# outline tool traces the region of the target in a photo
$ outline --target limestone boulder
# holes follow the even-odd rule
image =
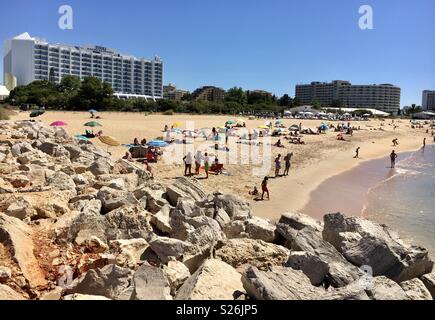
[[[190,179],[185,177],[181,177],[176,180],[173,184],[167,187],[166,191],[166,195],[169,202],[172,206],[176,206],[179,198],[185,197],[190,198],[197,201],[202,200],[206,197],[203,186],[195,179]]]
[[[402,282],[400,285],[405,292],[406,295],[412,300],[433,300],[431,295],[430,293],[421,280],[417,278],[414,278],[414,279]]]
[[[137,300],[172,300],[172,296],[170,294],[170,286],[165,274],[163,270],[159,268],[145,264],[136,271],[133,277],[134,289],[132,299]]]

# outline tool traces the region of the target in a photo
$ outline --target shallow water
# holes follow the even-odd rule
[[[435,145],[429,145],[424,148],[411,153],[400,153],[395,169],[390,169],[389,157],[364,162],[355,168],[327,180],[318,187],[311,195],[311,200],[301,212],[321,219],[324,214],[331,212],[341,212],[347,215],[360,216],[383,223],[398,231],[406,238],[429,249],[434,256],[435,250]]]

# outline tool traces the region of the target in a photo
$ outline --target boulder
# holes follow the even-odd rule
[[[323,225],[321,222],[306,215],[298,213],[284,213],[281,217],[278,223],[282,225],[287,225],[293,229],[297,230],[301,230],[305,228],[306,227],[311,227],[314,231],[319,232],[320,237],[323,229]]]
[[[14,175],[4,177],[4,179],[10,183],[14,188],[23,188],[27,187],[30,183],[30,179],[26,176],[22,174],[12,174]]]
[[[319,258],[311,253],[302,251],[295,251],[291,252],[285,266],[290,267],[296,270],[301,270],[310,280],[313,285],[317,286],[323,283],[325,279],[329,273],[329,264]]]
[[[305,227],[300,230],[293,229],[289,224],[279,222],[277,226],[277,231],[287,240],[286,247],[296,251],[304,251],[318,257],[329,266],[329,272],[326,279],[328,284],[330,284],[334,287],[342,287],[347,285],[359,278],[362,272],[356,267],[351,264],[329,243],[325,241],[320,237],[319,232],[309,226]]]
[[[134,289],[132,299],[137,300],[172,300],[172,296],[170,294],[170,288],[168,280],[165,274],[162,269],[152,266],[144,264],[136,271],[133,277]]]
[[[158,256],[163,263],[166,263],[174,258],[174,259],[178,259],[182,257],[186,253],[190,250],[192,245],[190,243],[176,239],[169,238],[165,237],[157,237],[149,243],[151,248]]]
[[[116,253],[116,260],[117,264],[124,267],[128,267],[134,269],[139,262],[143,260],[141,258],[145,251],[149,246],[145,239],[140,238],[138,239],[118,240],[114,240],[110,242],[110,246]]]
[[[171,292],[174,296],[175,293],[180,287],[191,275],[188,268],[187,269],[186,265],[181,262],[174,260],[172,260],[167,263],[169,264],[163,266],[163,270],[169,282],[171,288]]]
[[[384,276],[376,277],[369,279],[365,284],[365,289],[369,297],[374,300],[409,300],[409,298],[401,287],[395,282],[388,278]]]
[[[0,213],[0,242],[8,248],[24,276],[28,282],[31,288],[36,288],[47,284],[43,271],[40,269],[39,264],[34,255],[34,246],[32,238],[32,231],[29,226],[20,220]]]
[[[249,203],[233,195],[225,194],[215,193],[214,198],[214,202],[216,210],[223,209],[228,215],[232,220],[244,220],[248,219],[252,217],[251,209]]]
[[[0,284],[0,301],[9,300],[25,300],[23,296],[18,293],[8,286],[6,285]]]
[[[94,174],[96,177],[100,175],[107,174],[109,174],[113,168],[113,166],[108,159],[104,158],[99,158],[90,165],[87,170]]]
[[[325,240],[333,244],[343,255],[348,260],[355,265],[359,266],[368,265],[373,269],[373,276],[384,275],[397,282],[401,282],[421,276],[432,271],[433,263],[429,257],[426,249],[406,243],[399,238],[398,234],[387,227],[361,218],[351,217],[346,217],[339,213],[335,214],[329,214],[324,216],[324,225],[323,236]]]
[[[47,179],[47,185],[61,191],[64,190],[70,191],[72,194],[73,197],[77,194],[76,190],[76,186],[72,178],[68,175],[61,171],[57,171]]]
[[[239,295],[245,293],[241,279],[241,275],[232,267],[221,260],[209,259],[187,280],[183,284],[178,291],[175,298],[178,300],[232,300],[236,299]]]
[[[77,294],[72,294],[64,296],[63,299],[63,300],[74,301],[72,300],[83,301],[104,300],[112,300],[104,296],[96,295],[79,294],[75,293]]]
[[[130,239],[143,238],[147,241],[154,234],[150,223],[151,215],[147,212],[137,205],[127,205],[113,210],[104,216],[107,224],[106,231],[106,236],[109,240],[122,239]]]
[[[282,266],[288,259],[290,252],[287,248],[277,245],[265,242],[261,240],[249,239],[245,238],[243,239],[231,239],[222,247],[216,250],[216,258],[219,258],[235,268],[238,268],[245,265],[252,265],[262,270],[266,270],[271,266]]]
[[[9,216],[17,218],[21,220],[34,217],[36,215],[36,211],[35,210],[32,206],[30,202],[21,197],[19,197],[13,202],[8,206],[4,213]]]
[[[173,230],[170,223],[170,215],[172,208],[168,205],[166,205],[162,207],[160,211],[155,214],[151,217],[151,222],[156,228],[162,232],[167,234],[172,233]]]
[[[426,274],[421,277],[421,279],[423,283],[430,293],[433,299],[435,300],[435,273],[429,273],[431,274]]]
[[[246,233],[246,229],[245,222],[240,220],[236,220],[227,224],[223,227],[223,231],[228,239],[239,238],[247,238],[250,236]]]
[[[12,275],[11,269],[7,267],[1,266],[0,267],[0,283],[4,283],[10,279]]]
[[[101,200],[102,204],[102,213],[105,214],[120,207],[128,205],[135,205],[139,203],[134,196],[130,193],[126,191],[122,191],[114,189],[107,187],[102,187],[97,194],[97,199]]]
[[[66,295],[78,293],[81,294],[102,296],[114,300],[120,300],[120,298],[123,294],[131,285],[133,274],[131,270],[114,265],[108,265],[100,269],[91,269],[79,278],[75,279],[65,293]]]
[[[221,208],[217,210],[215,215],[214,218],[219,224],[222,230],[223,229],[224,229],[227,224],[231,223],[231,219],[227,213],[226,212],[226,211]]]
[[[430,293],[421,280],[417,278],[414,278],[414,279],[406,281],[400,283],[400,285],[405,292],[406,295],[412,300],[433,300],[433,299]]]
[[[190,179],[185,177],[181,177],[176,180],[173,184],[167,187],[166,192],[167,198],[169,202],[172,206],[176,206],[179,198],[186,197],[198,201],[203,199],[207,196],[203,190],[203,186],[195,179]]]
[[[80,147],[74,144],[66,144],[62,146],[68,151],[70,156],[70,160],[73,161],[81,156],[83,152]]]
[[[270,269],[270,271],[261,271],[254,267],[249,267],[243,274],[242,281],[248,295],[253,298],[259,300],[307,300],[320,299],[325,294],[324,289],[312,286],[310,280],[302,271],[284,267],[275,266]]]
[[[276,226],[270,223],[268,220],[256,217],[254,217],[245,221],[245,230],[249,237],[253,239],[257,239],[262,240],[266,242],[274,242],[276,238]]]

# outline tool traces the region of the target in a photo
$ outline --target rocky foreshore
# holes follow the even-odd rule
[[[338,300],[349,299],[380,300],[390,299],[411,300],[432,300],[435,295],[435,273],[431,273],[433,265],[426,249],[407,243],[388,227],[361,218],[347,217],[339,213],[326,214],[323,223],[301,214],[285,213],[276,224],[254,216],[249,204],[235,196],[221,193],[206,194],[197,179],[177,178],[172,185],[164,185],[150,178],[142,165],[124,160],[113,161],[108,153],[89,142],[73,140],[63,129],[46,127],[40,122],[0,122],[0,286],[0,300],[32,299],[37,300],[158,300],[239,299],[285,300],[306,299]]]

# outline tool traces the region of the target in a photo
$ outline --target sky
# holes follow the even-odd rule
[[[90,1],[80,0],[19,0],[9,1],[1,0],[0,23],[0,42],[24,32],[46,39],[51,42],[79,45],[94,44],[116,49],[120,52],[146,58],[152,58],[157,54],[164,62],[164,83],[173,83],[181,89],[193,90],[204,85],[214,85],[227,89],[234,86],[240,86],[247,90],[263,89],[280,96],[285,93],[294,96],[295,84],[315,81],[348,80],[355,84],[392,83],[402,88],[402,106],[421,103],[422,90],[435,88],[435,0],[209,0],[94,0]],[[73,30],[63,30],[58,27],[59,7],[66,4],[73,8]],[[370,5],[373,10],[373,30],[361,30],[359,26],[360,15],[359,8],[363,5]],[[0,74],[4,66],[0,63]]]

